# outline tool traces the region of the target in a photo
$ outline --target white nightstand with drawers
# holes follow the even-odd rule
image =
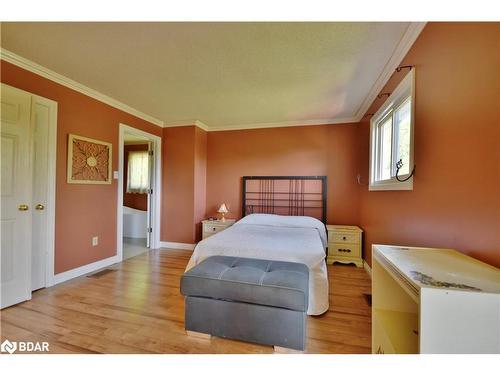
[[[225,221],[217,220],[203,220],[202,223],[202,238],[205,239],[225,229],[234,224],[236,220],[232,219],[226,219]]]
[[[353,263],[358,267],[363,267],[362,250],[362,229],[356,226],[336,225],[327,225],[328,235],[328,251],[327,264],[333,264],[334,262],[347,263]]]

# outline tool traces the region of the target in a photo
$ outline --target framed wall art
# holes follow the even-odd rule
[[[69,134],[68,141],[68,155],[67,178],[67,183],[78,184],[111,184],[112,180],[112,144],[110,143],[71,134]]]

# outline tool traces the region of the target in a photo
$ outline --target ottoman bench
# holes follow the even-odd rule
[[[185,297],[185,328],[187,332],[209,335],[274,346],[276,351],[281,351],[285,348],[301,351],[305,350],[306,334],[306,313],[308,306],[308,293],[309,271],[306,265],[297,263],[225,256],[213,256],[205,260],[185,273],[181,280],[181,292]]]

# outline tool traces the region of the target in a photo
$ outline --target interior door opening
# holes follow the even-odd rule
[[[142,254],[155,247],[155,214],[154,216],[156,198],[155,191],[157,168],[155,160],[155,150],[160,138],[120,124],[121,130],[120,152],[121,166],[119,183],[122,199],[118,201],[121,208],[121,247],[123,260]]]

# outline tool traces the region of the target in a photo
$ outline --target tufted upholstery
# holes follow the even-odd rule
[[[219,256],[213,256],[205,260],[184,274],[181,281],[181,293],[186,296],[210,298],[220,300],[240,302],[283,308],[306,313],[308,305],[308,290],[309,272],[307,266],[297,263],[246,258]]]

